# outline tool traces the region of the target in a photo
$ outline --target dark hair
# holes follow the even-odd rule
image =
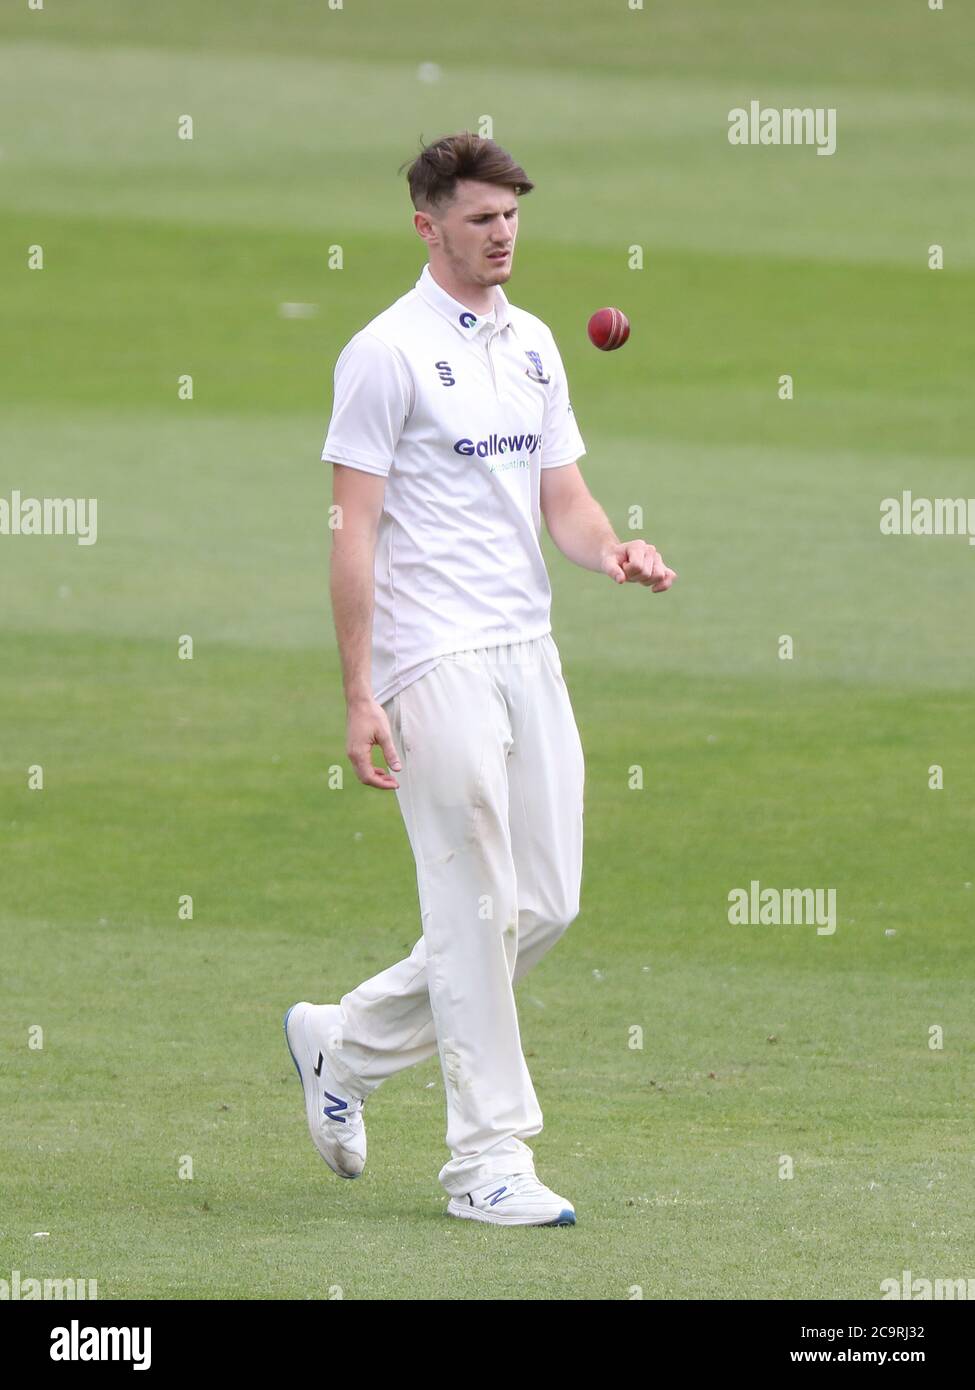
[[[411,199],[416,209],[445,208],[454,199],[457,179],[468,179],[501,186],[513,186],[517,196],[529,192],[534,186],[521,166],[496,142],[465,130],[458,134],[443,137],[422,148],[421,152],[409,165],[407,176]]]

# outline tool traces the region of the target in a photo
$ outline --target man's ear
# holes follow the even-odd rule
[[[435,245],[439,244],[435,225],[428,213],[419,210],[414,213],[413,223],[418,235],[429,245]]]

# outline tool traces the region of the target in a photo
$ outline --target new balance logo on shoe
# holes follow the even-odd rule
[[[323,1114],[333,1120],[343,1123],[347,1123],[347,1117],[337,1112],[348,1108],[346,1101],[331,1094],[326,1091],[323,1094],[331,1101],[335,1103],[331,1106],[327,1105],[323,1107]]]
[[[513,1195],[505,1185],[488,1195],[487,1199],[492,1206],[497,1205],[497,1203]]]

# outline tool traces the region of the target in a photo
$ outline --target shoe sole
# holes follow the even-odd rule
[[[292,1013],[298,1007],[297,1003],[290,1007],[284,1015],[283,1026],[287,1046],[301,1084],[306,1108],[306,1119],[315,1150],[337,1176],[347,1179],[355,1179],[360,1177],[362,1173],[347,1173],[338,1168],[319,1148],[311,1133],[312,1125],[312,1103],[309,1099],[308,1093],[300,1066],[291,1045],[288,1029],[288,1023]]]
[[[564,1208],[553,1220],[521,1220],[507,1219],[500,1213],[491,1215],[476,1208],[463,1205],[459,1199],[453,1198],[447,1205],[447,1213],[458,1218],[479,1221],[483,1223],[508,1226],[523,1225],[545,1227],[568,1227],[576,1224],[576,1215],[572,1208]]]

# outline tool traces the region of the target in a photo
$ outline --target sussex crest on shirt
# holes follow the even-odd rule
[[[531,350],[526,350],[526,355],[531,363],[531,367],[526,369],[526,374],[529,378],[542,384],[547,384],[551,378],[544,374],[544,371],[541,358],[538,352]]]

